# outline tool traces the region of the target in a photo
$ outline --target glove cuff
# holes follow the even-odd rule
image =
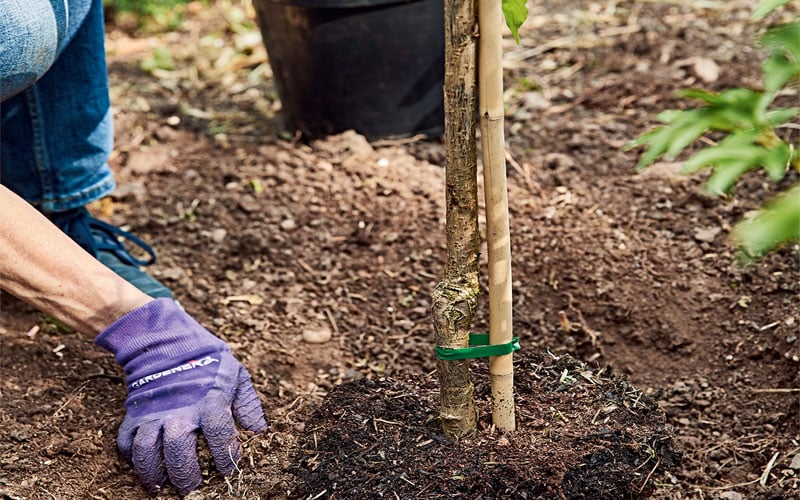
[[[118,364],[124,367],[127,373],[159,369],[164,362],[182,361],[192,357],[224,350],[231,351],[226,343],[209,332],[175,303],[173,299],[159,298],[129,312],[104,329],[93,341],[96,345],[113,353]]]

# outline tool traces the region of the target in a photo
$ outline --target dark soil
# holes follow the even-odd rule
[[[661,162],[641,175],[634,172],[637,155],[621,146],[652,125],[655,112],[686,104],[673,96],[677,88],[758,85],[760,54],[752,48],[762,25],[747,19],[755,1],[654,3],[563,0],[533,5],[519,45],[506,44],[507,131],[514,284],[514,330],[524,346],[517,356],[516,396],[519,432],[504,436],[491,429],[485,363],[474,363],[481,429],[456,446],[445,443],[438,431],[430,295],[445,262],[443,145],[436,140],[369,142],[353,132],[314,142],[283,133],[273,79],[247,2],[228,0],[207,8],[193,3],[179,31],[151,35],[110,23],[107,36],[118,145],[112,160],[120,189],[91,209],[152,243],[160,257],[152,272],[172,288],[186,309],[229,343],[252,374],[272,428],[261,436],[248,436],[240,473],[224,480],[204,453],[205,484],[192,498],[645,498],[800,499],[800,270],[797,247],[783,249],[748,267],[741,266],[727,237],[731,224],[780,189],[758,174],[748,175],[730,200],[711,199],[702,192],[703,175],[680,177],[677,163]],[[145,498],[131,469],[117,454],[114,437],[123,416],[124,385],[111,356],[11,297],[3,296],[0,323],[0,498]],[[169,51],[173,63],[152,69],[157,46]],[[474,330],[486,330],[486,304],[481,305]],[[704,69],[710,59],[721,69],[714,79]],[[331,335],[326,343],[309,343],[306,339]]]
[[[300,463],[291,470],[300,483],[292,493],[292,497],[365,498],[381,493],[402,498],[641,498],[650,496],[654,488],[653,475],[672,468],[681,461],[657,404],[624,381],[595,372],[571,358],[523,354],[515,365],[519,431],[505,436],[493,430],[486,403],[482,405],[481,432],[454,445],[442,437],[440,426],[432,409],[436,409],[436,383],[428,379],[413,378],[369,380],[338,385],[305,425],[305,434],[300,443]],[[490,395],[488,384],[480,383],[476,395],[484,403]]]

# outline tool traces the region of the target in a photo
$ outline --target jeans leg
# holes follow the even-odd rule
[[[12,97],[31,85],[46,72],[56,59],[60,46],[67,40],[68,10],[63,0],[0,0],[0,102]]]
[[[82,206],[109,193],[115,185],[112,173],[106,162],[113,147],[113,128],[105,56],[102,0],[50,0],[55,14],[58,5],[66,7],[66,27],[60,30],[65,36],[59,39],[57,58],[47,72],[34,84],[0,105],[0,182],[44,212],[63,211]]]

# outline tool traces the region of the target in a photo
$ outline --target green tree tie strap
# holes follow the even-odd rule
[[[458,360],[500,356],[509,354],[520,349],[519,338],[514,336],[510,342],[502,344],[489,345],[489,335],[472,333],[469,337],[469,343],[470,347],[464,348],[448,348],[436,346],[435,348],[437,357],[442,360]]]

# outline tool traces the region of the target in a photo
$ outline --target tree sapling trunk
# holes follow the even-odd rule
[[[445,108],[446,170],[446,225],[447,261],[444,276],[434,289],[432,296],[432,313],[437,346],[448,348],[464,348],[468,346],[472,320],[479,300],[479,242],[478,231],[476,118],[476,50],[475,31],[476,23],[475,2],[471,0],[445,0],[445,82],[444,86]],[[440,384],[441,418],[444,434],[452,439],[457,439],[476,429],[477,425],[473,396],[473,385],[470,379],[469,360],[436,361]]]

